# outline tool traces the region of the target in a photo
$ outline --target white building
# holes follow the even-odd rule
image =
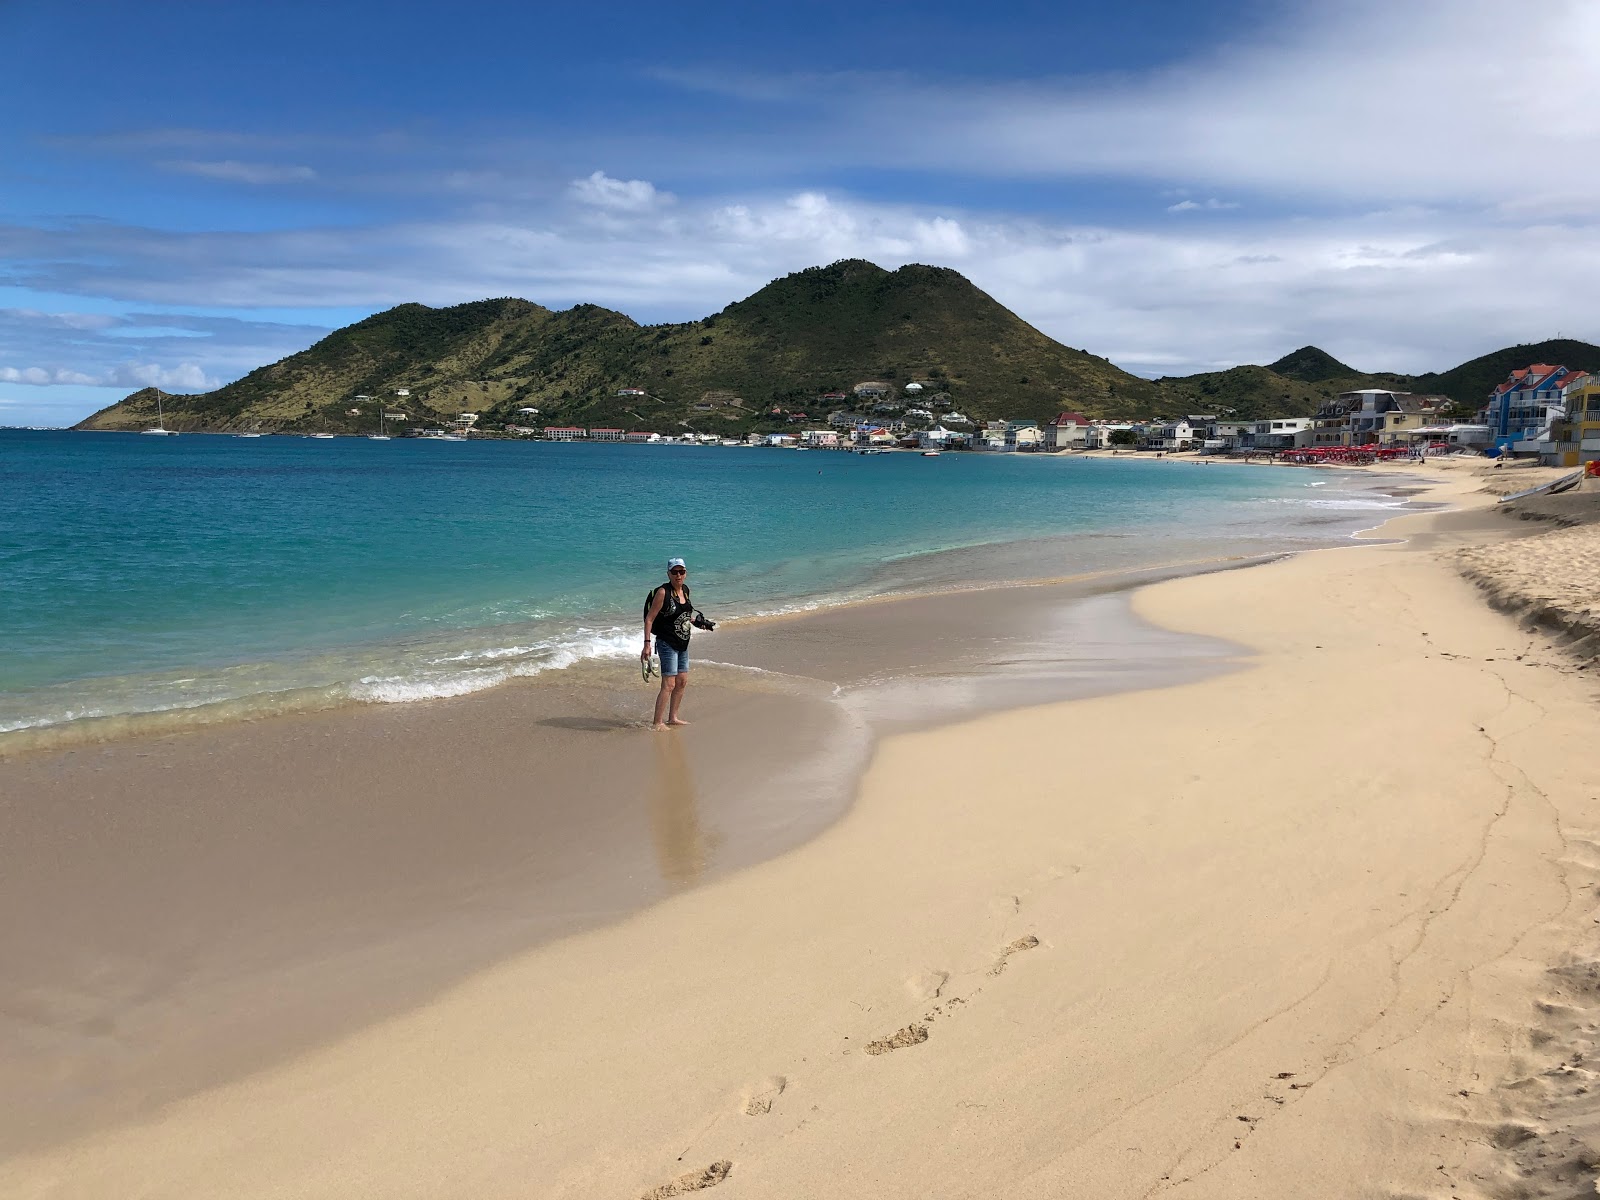
[[[809,448],[837,448],[839,444],[839,434],[837,430],[828,429],[826,430],[805,430],[800,435],[801,444]]]
[[[1074,412],[1061,412],[1044,430],[1044,448],[1050,450],[1085,449],[1090,426],[1089,420],[1081,414]]]
[[[1149,426],[1140,444],[1144,449],[1175,452],[1191,448],[1197,440],[1196,433],[1188,418],[1159,423]]]
[[[1271,418],[1254,422],[1249,437],[1248,448],[1273,451],[1309,446],[1312,442],[1314,421],[1311,417],[1299,418]]]

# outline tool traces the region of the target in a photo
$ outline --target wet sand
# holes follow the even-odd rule
[[[873,745],[881,736],[1016,706],[1191,681],[1233,667],[1239,650],[1215,639],[1166,632],[1132,616],[1128,590],[1136,584],[1254,559],[1099,575],[1071,582],[913,597],[738,624],[697,636],[688,728],[661,736],[646,729],[653,690],[630,661],[605,661],[459,699],[295,715],[0,760],[0,908],[28,916],[0,931],[0,1155],[49,1145],[239,1077],[415,1005],[477,970],[550,939],[608,923],[676,892],[793,849],[846,812]]]

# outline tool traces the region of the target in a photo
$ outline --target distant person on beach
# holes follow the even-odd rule
[[[655,701],[652,729],[660,730],[689,724],[678,715],[688,681],[690,635],[694,627],[711,630],[716,626],[693,608],[686,579],[687,569],[683,558],[670,558],[667,565],[668,580],[653,590],[644,615],[644,641],[640,660],[647,663],[652,653],[652,638],[661,663],[661,685]]]

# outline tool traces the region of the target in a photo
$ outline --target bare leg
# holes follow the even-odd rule
[[[690,723],[677,716],[688,682],[688,671],[683,671],[674,677],[676,681],[676,685],[671,695],[670,706],[667,725],[672,726],[683,726]]]
[[[652,729],[660,731],[667,728],[665,717],[669,702],[669,698],[675,695],[674,689],[676,676],[662,676],[660,686],[654,705]]]

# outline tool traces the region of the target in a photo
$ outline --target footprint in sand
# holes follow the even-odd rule
[[[674,1197],[716,1186],[728,1178],[732,1168],[732,1161],[722,1160],[711,1164],[702,1170],[689,1172],[672,1181],[641,1194],[640,1200],[670,1200]]]
[[[775,1102],[787,1087],[787,1081],[784,1076],[772,1076],[763,1081],[757,1088],[751,1090],[744,1099],[743,1113],[748,1116],[757,1116],[769,1114]]]
[[[950,977],[949,972],[937,969],[930,969],[907,980],[905,985],[912,998],[921,1001],[939,999]]]
[[[902,1048],[920,1044],[928,1040],[927,1026],[918,1024],[905,1027],[890,1036],[869,1042],[865,1048],[865,1052],[870,1055],[881,1055]]]
[[[1037,947],[1040,943],[1038,938],[1033,935],[1027,935],[1013,941],[1002,950],[998,959],[988,972],[992,976],[998,976],[1004,971],[1009,957],[1020,952]]]

